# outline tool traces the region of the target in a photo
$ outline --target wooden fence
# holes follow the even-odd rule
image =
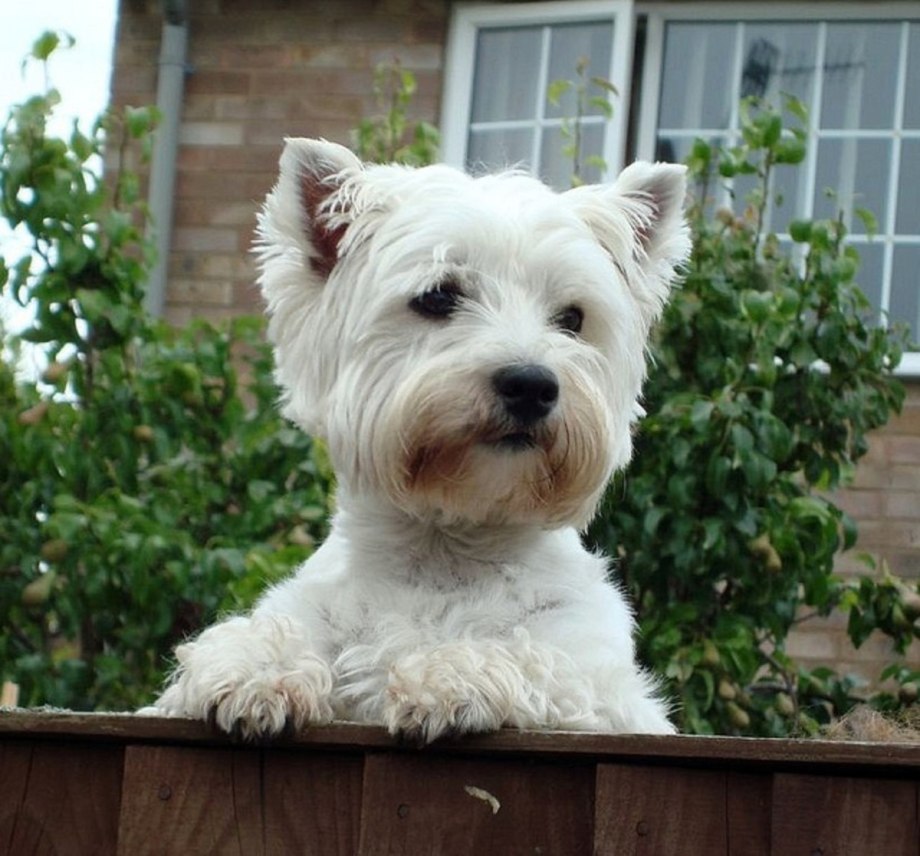
[[[238,746],[199,723],[103,714],[0,711],[0,853],[69,855],[226,854],[277,856],[281,854],[496,854],[647,854],[651,856],[766,856],[920,856],[920,745],[687,737],[645,737],[511,731],[448,742],[420,750],[398,747],[381,729],[345,724],[316,729],[289,740],[265,746]]]

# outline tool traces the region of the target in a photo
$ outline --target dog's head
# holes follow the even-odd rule
[[[290,139],[282,156],[279,181],[267,199],[259,223],[260,284],[267,302],[286,416],[327,441],[343,490],[376,495],[417,516],[482,523],[534,521],[548,526],[587,523],[612,472],[630,460],[631,428],[645,371],[645,348],[650,326],[660,313],[676,268],[688,254],[689,240],[682,213],[685,183],[683,166],[637,163],[626,169],[614,183],[555,193],[533,178],[513,173],[474,178],[442,165],[422,168],[364,165],[344,147],[322,141]]]

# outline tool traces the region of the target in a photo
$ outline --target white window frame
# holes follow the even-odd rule
[[[441,116],[441,159],[446,163],[461,168],[465,166],[469,132],[477,36],[480,29],[494,27],[517,27],[562,24],[611,18],[614,24],[614,42],[612,46],[609,79],[617,89],[619,96],[614,102],[614,114],[607,131],[602,155],[608,166],[608,175],[613,176],[622,169],[624,162],[634,44],[634,3],[630,0],[557,0],[553,2],[482,4],[458,4],[453,8],[445,59],[445,80]]]
[[[920,24],[920,4],[913,2],[893,2],[856,4],[837,2],[778,2],[759,4],[733,2],[667,3],[637,3],[637,13],[647,15],[646,41],[637,132],[637,158],[653,159],[655,154],[665,26],[668,21],[748,23],[771,21],[858,21],[911,20]],[[905,62],[906,54],[902,46],[902,60],[896,92],[896,119],[893,163],[889,178],[887,211],[875,212],[880,222],[879,234],[874,240],[883,242],[883,264],[882,303],[887,304],[891,282],[894,242],[889,236],[894,234],[895,208],[901,138],[907,133],[912,140],[920,136],[920,131],[904,132],[899,123],[907,86]],[[814,151],[818,143],[817,126],[808,128],[809,153],[806,198],[810,207],[813,201],[816,164]],[[920,377],[920,351],[905,352],[897,371],[901,376]],[[736,111],[739,99],[736,94],[731,103]],[[737,117],[733,115],[731,125],[737,125]],[[914,245],[914,239],[899,242]]]

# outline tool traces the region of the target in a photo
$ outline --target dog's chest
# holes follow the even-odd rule
[[[356,608],[340,626],[348,624],[350,641],[366,644],[385,644],[388,639],[400,638],[408,645],[421,645],[466,638],[508,638],[519,628],[525,628],[546,616],[564,610],[566,601],[558,586],[528,578],[526,569],[508,565],[497,565],[493,567],[478,567],[473,574],[466,568],[450,573],[419,573],[362,588],[355,593]]]

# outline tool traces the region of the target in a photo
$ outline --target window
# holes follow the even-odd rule
[[[622,94],[628,92],[632,50],[630,3],[586,1],[461,7],[456,11],[450,36],[442,126],[444,160],[474,170],[523,165],[555,186],[568,186],[572,170],[563,153],[562,119],[575,116],[574,93],[566,93],[558,106],[550,104],[545,94],[551,81],[576,78],[576,66],[583,57],[588,61],[586,75],[610,81],[621,95],[613,100],[614,118],[610,122],[600,109],[589,105],[581,122],[584,156],[600,158],[617,170],[622,165],[627,111]],[[589,181],[601,178],[599,170],[588,170],[584,177]]]
[[[584,137],[591,154],[601,154],[613,173],[634,157],[681,161],[697,136],[731,145],[737,136],[740,97],[758,94],[778,104],[782,93],[794,94],[810,109],[808,156],[798,168],[776,170],[774,190],[783,201],[770,207],[768,225],[781,236],[792,218],[843,216],[863,261],[860,282],[868,297],[890,320],[910,325],[913,341],[920,340],[920,68],[920,10],[917,3],[695,3],[555,2],[458,7],[451,30],[444,109],[444,160],[474,168],[522,163],[559,188],[568,184],[559,131],[562,116],[573,116],[571,102],[554,111],[545,101],[546,82],[559,77],[572,77],[576,57],[588,55],[592,73],[610,78],[620,91],[612,123],[597,114],[584,117]],[[724,184],[718,204],[735,205],[745,186]],[[920,352],[906,356],[903,369],[920,375]],[[860,210],[874,214],[878,233],[869,235]],[[636,144],[626,147],[627,123],[630,118]],[[629,66],[634,55],[641,58],[633,74]]]

